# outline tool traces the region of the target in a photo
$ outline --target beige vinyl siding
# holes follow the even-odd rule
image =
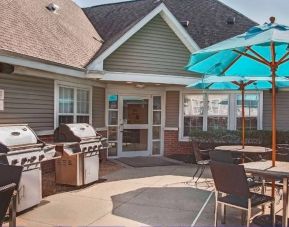
[[[277,94],[277,129],[280,130],[288,131],[289,129],[289,92],[283,91],[279,91]],[[263,101],[263,129],[271,130],[272,120],[271,121],[272,113],[272,94],[269,92],[264,92]]]
[[[180,95],[179,91],[167,91],[166,94],[166,122],[165,126],[168,127],[179,127],[179,95]]]
[[[161,17],[159,14],[152,20],[107,58],[104,62],[104,69],[108,71],[142,73],[152,74],[169,75],[192,76],[193,74],[185,71],[184,68],[188,61],[190,55],[189,51]]]
[[[15,124],[22,123],[29,124],[35,131],[52,130],[54,129],[54,81],[50,79],[39,78],[35,77],[16,75],[11,75],[0,73],[0,89],[4,89],[5,96],[4,103],[4,111],[0,111],[0,124]]]
[[[105,88],[97,87],[93,87],[92,104],[92,123],[94,127],[98,128],[105,127]]]

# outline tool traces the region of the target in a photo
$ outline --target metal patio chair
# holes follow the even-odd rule
[[[195,182],[196,183],[198,183],[198,181],[203,174],[206,168],[209,164],[210,160],[209,159],[209,155],[210,149],[208,150],[200,149],[199,144],[200,143],[194,142],[193,143],[193,151],[195,158],[197,166],[197,170],[195,172],[192,178],[192,181],[194,181],[194,179],[197,175],[200,170],[200,173]]]
[[[234,158],[231,152],[218,150],[213,150],[209,152],[210,160],[213,161],[231,164],[239,164],[240,159],[238,158]],[[258,179],[251,175],[247,176],[247,180],[249,188],[252,189],[261,188],[262,190],[262,194],[264,194],[264,190],[265,182],[262,182],[262,180]]]
[[[4,220],[7,215],[8,207],[9,209],[9,227],[16,227],[16,196],[22,174],[23,167],[21,166],[13,166],[0,164],[0,218],[0,227],[1,227]]]
[[[222,204],[222,223],[225,223],[226,210],[226,206],[228,206],[240,209],[243,211],[247,212],[247,217],[246,226],[249,227],[252,216],[252,208],[260,205],[271,204],[271,213],[273,222],[273,226],[275,226],[275,202],[274,198],[266,195],[250,192],[245,171],[244,167],[240,165],[231,164],[219,162],[211,161],[210,166],[213,178],[215,185],[215,196],[216,200],[215,205],[215,217],[214,226],[217,226],[218,205]]]

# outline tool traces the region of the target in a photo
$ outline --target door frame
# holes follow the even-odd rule
[[[118,122],[119,125],[118,130],[118,152],[119,150],[118,156],[121,157],[128,157],[143,156],[147,156],[151,155],[151,144],[150,139],[152,136],[152,118],[151,114],[152,110],[152,98],[147,95],[137,95],[139,94],[132,95],[120,94],[118,98],[119,98],[119,103]],[[148,100],[148,123],[146,124],[125,124],[123,121],[123,109],[124,97],[136,97],[146,99]],[[123,151],[123,131],[126,129],[146,129],[148,130],[147,141],[147,150],[141,151]]]
[[[136,157],[135,153],[127,156],[122,154],[120,144],[120,135],[119,130],[120,130],[119,126],[120,122],[119,123],[120,117],[120,111],[123,111],[120,100],[120,96],[130,96],[149,97],[149,121],[148,123],[149,131],[151,131],[150,135],[148,135],[148,153],[144,156],[163,156],[164,152],[164,140],[165,118],[165,96],[166,92],[162,89],[155,90],[155,89],[151,90],[146,89],[142,90],[138,89],[132,89],[130,88],[126,89],[126,86],[117,86],[123,89],[118,89],[112,86],[106,89],[106,115],[105,117],[107,129],[109,125],[108,124],[109,102],[108,97],[111,95],[118,95],[118,124],[117,147],[117,156],[109,156],[109,158],[130,157]],[[153,111],[152,112],[153,104],[153,96],[161,96],[161,125],[160,148],[160,154],[154,155],[152,153],[153,138],[152,137],[152,127],[153,121],[152,117]],[[136,155],[141,156],[141,154]]]

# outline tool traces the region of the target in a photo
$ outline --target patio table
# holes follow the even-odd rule
[[[272,149],[270,148],[259,146],[246,146],[243,148],[242,149],[242,145],[228,145],[224,146],[221,146],[215,147],[215,150],[232,152],[232,153],[236,153],[241,154],[241,155],[243,159],[246,158],[251,161],[254,161],[252,160],[245,155],[250,154],[256,154],[262,157],[262,155],[266,154],[272,151]]]
[[[288,227],[288,189],[289,169],[289,162],[281,162],[277,161],[275,167],[272,167],[272,161],[270,160],[268,161],[264,161],[252,162],[243,164],[246,171],[246,172],[261,176],[273,178],[278,179],[282,178],[283,180],[283,212],[282,223],[282,227]]]

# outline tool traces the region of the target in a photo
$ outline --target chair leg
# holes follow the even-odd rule
[[[203,165],[201,166],[201,170],[200,174],[197,179],[195,183],[197,183],[200,178],[203,174],[205,169],[205,165]]]
[[[250,227],[250,223],[251,213],[251,208],[249,208],[247,212],[247,222],[246,226],[249,227]]]
[[[275,227],[276,226],[276,222],[275,207],[275,200],[271,202],[271,210],[272,222],[272,226]]]
[[[226,208],[225,204],[221,204],[221,223],[224,224],[226,223]]]
[[[214,223],[214,227],[217,227],[217,222],[218,208],[218,204],[217,199],[216,197],[215,206],[215,210]],[[217,198],[217,193],[215,195]]]
[[[250,225],[250,221],[252,213],[251,212],[252,207],[251,204],[251,199],[248,199],[248,203],[247,218],[247,225],[245,226],[249,227]]]
[[[201,166],[198,164],[197,165],[197,169],[194,174],[192,178],[194,180],[195,177],[199,171]]]

